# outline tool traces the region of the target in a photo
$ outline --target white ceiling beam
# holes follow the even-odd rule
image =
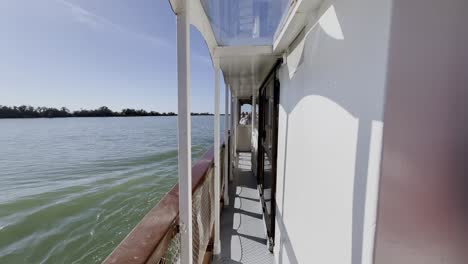
[[[313,18],[317,17],[317,12],[321,5],[330,1],[324,0],[299,0],[292,5],[285,22],[275,38],[273,44],[273,49],[275,53],[281,53],[285,51],[307,24],[312,15]],[[310,11],[315,10],[315,13]]]
[[[273,53],[273,48],[270,44],[266,46],[221,46],[215,47],[214,52],[214,57],[220,58],[227,57],[251,56],[266,55],[272,55]]]
[[[212,59],[214,58],[214,51],[218,44],[213,31],[211,24],[205,11],[202,5],[200,0],[193,0],[190,4],[190,11],[189,9],[190,24],[194,26],[200,32],[204,39]],[[180,4],[180,0],[168,0],[174,13],[177,14]]]
[[[208,17],[202,5],[200,0],[196,0],[191,3],[190,17],[191,19],[190,21],[193,26],[197,28],[203,37],[205,41],[210,52],[212,59],[214,54],[213,54],[215,49],[218,45],[215,35]]]

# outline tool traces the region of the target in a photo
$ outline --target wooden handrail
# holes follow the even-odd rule
[[[158,203],[158,204],[149,211],[137,225],[103,262],[105,264],[125,263],[126,264],[141,264],[146,263],[150,260],[159,259],[163,257],[165,253],[162,249],[164,244],[167,249],[167,244],[170,240],[178,224],[179,204],[179,187],[177,183]],[[214,148],[212,145],[209,150],[198,160],[192,168],[192,194],[202,186],[208,174],[214,163]]]

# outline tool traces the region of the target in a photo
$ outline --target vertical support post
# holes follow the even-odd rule
[[[258,146],[256,146],[257,142],[257,137],[258,135],[254,133],[255,131],[256,108],[256,94],[255,89],[256,88],[252,87],[252,102],[251,121],[252,127],[251,132],[252,130],[251,137],[252,155],[251,159],[252,169],[253,174],[256,176],[256,168],[257,170],[256,163],[256,158]]]
[[[219,255],[221,250],[220,245],[220,118],[219,103],[220,99],[219,76],[219,66],[218,62],[215,62],[215,91],[214,106],[215,110],[214,123],[214,155],[215,157],[214,164],[215,173],[214,178],[214,193],[215,199],[214,204],[215,210],[214,245],[213,251],[214,255]]]
[[[256,96],[255,89],[253,89],[252,102],[252,112],[251,110],[252,116],[251,122],[252,126],[252,131],[254,130],[255,126],[256,107]]]
[[[178,81],[178,156],[179,190],[179,209],[180,221],[179,219],[181,238],[181,254],[180,252],[181,263],[192,264],[192,186],[191,163],[191,131],[190,108],[190,66],[189,62],[190,54],[190,46],[189,9],[189,0],[180,0],[177,12],[177,59]]]
[[[233,152],[234,162],[234,166],[237,167],[237,129],[239,122],[239,103],[237,97],[234,97],[234,124],[233,122],[234,128],[234,136],[233,134],[234,140]]]
[[[230,143],[231,163],[228,165],[231,166],[231,173],[229,176],[229,180],[232,181],[233,179],[234,170],[232,167],[232,166],[234,163],[235,158],[234,153],[234,144],[235,146],[234,135],[235,122],[234,113],[234,97],[232,93],[232,85],[231,88],[231,107],[230,116],[231,120],[230,125],[230,136],[231,134]]]
[[[224,165],[225,163],[224,170],[224,184],[225,182],[224,191],[224,202],[225,206],[229,205],[228,184],[228,152],[228,136],[229,122],[228,115],[229,109],[228,111],[229,101],[229,89],[228,84],[225,84],[225,121],[224,128],[225,126],[224,137],[225,144],[224,161]]]

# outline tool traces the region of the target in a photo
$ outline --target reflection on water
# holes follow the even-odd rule
[[[55,119],[24,119],[0,120],[0,263],[100,263],[138,222],[177,181],[177,117],[136,117],[132,118],[77,118]],[[192,130],[193,158],[200,157],[212,143],[213,117],[192,117]]]

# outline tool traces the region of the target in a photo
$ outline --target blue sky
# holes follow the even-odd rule
[[[58,107],[65,106],[73,110],[84,108],[95,108],[105,105],[116,111],[128,107],[160,111],[177,111],[176,31],[176,19],[167,0],[0,0],[0,105],[25,105]],[[191,88],[192,102],[191,111],[196,112],[213,111],[213,89],[214,81],[213,70],[206,45],[199,32],[192,28],[191,33]],[[224,85],[221,77],[221,102],[224,103]]]

